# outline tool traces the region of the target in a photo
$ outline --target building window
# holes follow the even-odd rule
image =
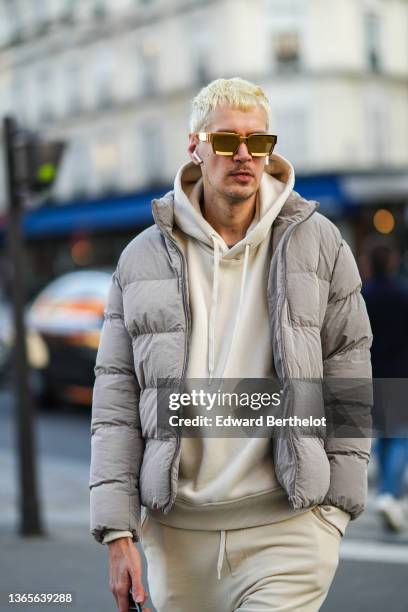
[[[93,14],[95,18],[99,20],[103,20],[107,15],[107,9],[106,2],[103,0],[96,0],[94,4],[93,10]]]
[[[371,71],[376,72],[380,71],[380,46],[381,42],[380,38],[380,21],[378,15],[371,13],[367,13],[364,18],[365,32],[365,42],[367,63]]]
[[[51,83],[51,77],[50,72],[48,68],[43,68],[39,70],[37,82],[38,94],[39,111],[38,116],[40,121],[45,122],[50,121],[53,117],[53,108],[51,100],[53,93]]]
[[[65,3],[61,18],[63,22],[65,22],[68,24],[74,24],[77,14],[79,6],[78,7],[79,0],[65,0]]]
[[[35,0],[34,5],[34,13],[36,20],[36,26],[38,34],[42,34],[46,32],[50,24],[49,21],[49,15],[48,11],[47,4],[44,0]]]
[[[197,86],[202,86],[207,84],[211,80],[209,66],[209,59],[211,56],[211,32],[207,24],[203,23],[203,20],[201,16],[194,14],[187,19],[186,26],[187,36],[189,40],[189,55],[191,63],[194,81]]]
[[[6,0],[4,6],[4,10],[6,14],[6,18],[8,26],[8,34],[9,44],[18,44],[22,39],[22,25],[21,16],[15,0]]]
[[[24,124],[26,120],[26,108],[25,104],[26,100],[25,89],[25,79],[21,72],[17,72],[14,77],[12,82],[11,95],[12,108],[17,117],[20,122]]]
[[[99,178],[101,189],[104,193],[111,193],[116,190],[118,182],[118,167],[119,163],[118,156],[118,150],[116,141],[113,135],[102,135],[98,142],[96,144],[93,157],[94,167]]]
[[[389,116],[389,112],[386,104],[384,103],[381,105],[372,105],[368,108],[367,113],[368,149],[371,153],[371,159],[376,165],[381,166],[386,165],[389,160],[390,143]]]
[[[290,70],[288,71],[298,70],[300,66],[300,37],[298,32],[290,31],[285,32],[276,32],[273,36],[273,49],[275,62],[278,70],[283,71]]]
[[[66,98],[67,112],[70,116],[81,110],[81,97],[82,87],[80,66],[76,63],[71,63],[66,70]]]
[[[152,57],[142,57],[142,90],[144,95],[148,97],[154,95],[157,90],[156,69],[157,63],[156,59]]]
[[[111,108],[113,104],[113,89],[112,91],[114,72],[114,61],[112,53],[109,49],[105,48],[100,50],[96,58],[95,87],[95,95],[97,107],[103,109]]]
[[[308,131],[308,116],[306,110],[302,108],[286,108],[281,110],[277,110],[276,115],[277,132],[279,135],[278,143],[279,151],[295,164],[306,165],[308,161],[309,154]]]
[[[89,186],[90,166],[89,149],[87,143],[82,140],[75,140],[72,146],[72,165],[71,170],[72,174],[71,179],[72,190],[71,191],[72,197],[77,198],[83,197],[86,193]]]
[[[157,125],[143,125],[141,129],[140,135],[143,154],[143,158],[145,174],[145,183],[148,185],[156,185],[162,183],[163,167],[163,150],[162,135],[160,129]]]
[[[142,95],[147,96],[154,96],[157,92],[158,65],[160,49],[159,44],[152,39],[144,41],[141,50],[140,66],[141,70],[141,79]]]
[[[195,64],[195,80],[197,85],[202,86],[207,85],[210,79],[206,58],[197,58]]]

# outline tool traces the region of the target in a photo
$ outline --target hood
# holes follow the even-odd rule
[[[295,179],[293,166],[284,158],[276,153],[270,157],[270,163],[265,168],[256,200],[256,208],[254,217],[243,239],[230,248],[226,244],[224,240],[205,219],[201,213],[200,202],[203,186],[201,171],[200,167],[190,162],[182,166],[176,176],[174,186],[174,223],[186,234],[211,248],[217,243],[221,258],[226,259],[236,258],[244,254],[246,247],[255,248],[265,239],[273,223],[293,189]]]

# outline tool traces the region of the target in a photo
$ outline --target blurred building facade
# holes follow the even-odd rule
[[[319,199],[357,202],[383,195],[401,203],[408,190],[408,65],[408,0],[0,0],[0,115],[13,112],[24,126],[66,139],[69,144],[55,190],[55,199],[62,204],[85,198],[145,191],[153,187],[170,186],[177,168],[187,159],[186,150],[190,101],[202,85],[217,77],[243,76],[262,85],[271,99],[272,115],[271,130],[279,135],[277,151],[291,159],[299,176],[330,176],[333,180]],[[0,215],[5,206],[4,175],[0,173]]]

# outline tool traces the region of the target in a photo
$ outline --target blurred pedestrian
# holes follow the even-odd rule
[[[399,255],[394,246],[385,240],[376,240],[369,249],[369,264],[371,276],[362,288],[373,332],[372,358],[373,378],[408,378],[408,287],[396,274],[399,264]],[[408,431],[402,425],[387,432],[387,436],[378,438],[375,446],[377,453],[379,471],[376,507],[388,528],[397,532],[405,530],[407,526],[407,521],[401,501],[404,494],[404,477],[408,459]],[[407,423],[408,413],[408,405],[402,405],[397,408],[407,414],[401,419]]]
[[[354,257],[335,225],[316,211],[317,206],[294,191],[294,169],[288,160],[273,152],[277,137],[269,132],[269,101],[260,87],[238,78],[213,81],[193,101],[188,150],[190,161],[179,169],[172,192],[153,202],[155,225],[136,237],[123,252],[113,278],[97,360],[92,422],[91,511],[93,536],[109,545],[111,588],[122,612],[127,608],[127,591],[131,586],[135,599],[145,600],[140,559],[131,540],[141,540],[147,560],[150,592],[158,612],[263,611],[294,610],[316,612],[326,597],[338,564],[341,538],[350,518],[356,518],[365,510],[369,438],[311,438],[289,432],[272,440],[268,437],[222,438],[204,434],[200,437],[165,436],[158,427],[157,387],[161,381],[238,379],[277,379],[281,385],[296,378],[371,378],[370,354],[371,330],[360,290],[361,283]],[[285,415],[305,416],[305,394],[297,394]],[[145,522],[140,520],[141,504],[146,509]]]

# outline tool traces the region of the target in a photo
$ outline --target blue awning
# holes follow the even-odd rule
[[[151,200],[160,196],[164,192],[151,192],[145,194],[117,196],[99,200],[78,202],[71,204],[48,206],[27,212],[24,217],[23,228],[27,238],[36,238],[69,234],[75,231],[94,231],[144,227],[152,224],[153,220],[151,209]]]
[[[87,200],[70,203],[50,205],[26,212],[24,219],[24,232],[26,237],[32,239],[63,236],[80,231],[94,232],[127,229],[141,229],[152,224],[151,200],[164,194],[168,190],[164,187],[153,191],[113,196],[96,200]],[[328,174],[304,176],[297,176],[295,188],[304,198],[320,202],[320,211],[330,216],[346,214],[352,209],[361,204],[375,201],[372,194],[368,197],[363,197],[360,185],[362,181],[370,185],[378,179],[378,175],[368,173],[360,175],[338,174]],[[379,189],[377,184],[376,194],[384,196],[384,189]],[[400,192],[404,192],[407,182],[400,187]],[[4,231],[5,227],[0,227],[0,238]],[[385,192],[390,195],[389,187]],[[395,175],[392,182],[395,184]]]

